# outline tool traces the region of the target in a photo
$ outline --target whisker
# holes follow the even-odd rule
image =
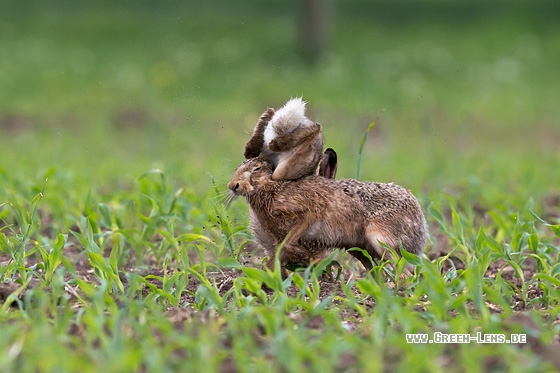
[[[222,196],[227,194],[230,192],[227,186],[229,184],[226,182],[217,183],[214,179],[212,179],[212,183],[208,186],[209,189],[214,190],[216,197],[220,198],[221,200]]]
[[[229,189],[227,187],[227,183],[216,183],[214,182],[210,185],[208,185],[208,189],[214,190],[216,195],[219,196],[229,193]]]
[[[217,192],[215,196],[210,197],[210,198],[214,203],[218,203],[223,205],[227,208],[229,208],[237,196],[228,189],[226,188],[225,190],[218,187],[219,188],[215,188]]]
[[[210,199],[217,202],[224,203],[229,197],[229,191],[227,192],[221,192],[218,194],[212,197],[210,197]]]
[[[226,197],[224,203],[227,208],[230,208],[231,205],[236,198],[238,196],[232,193],[229,193]]]

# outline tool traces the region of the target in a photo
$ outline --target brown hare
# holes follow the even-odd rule
[[[252,136],[245,146],[244,156],[249,159],[259,156],[270,161],[273,168],[272,180],[288,180],[316,174],[325,178],[335,178],[337,169],[337,153],[329,147],[323,154],[323,138],[320,125],[309,120],[305,115],[306,103],[300,98],[288,100],[285,106],[277,111],[269,108],[262,114],[254,129]],[[276,240],[262,225],[258,217],[250,211],[250,226],[257,243],[268,253],[274,253],[277,246]]]
[[[244,155],[247,159],[258,157],[269,160],[273,167],[272,180],[292,180],[317,173],[328,178],[333,178],[336,171],[336,154],[332,149],[326,151],[323,155],[323,137],[321,131],[321,124],[313,122],[305,116],[306,104],[300,97],[289,100],[279,111],[269,108],[263,113],[254,129],[251,139],[246,143]],[[334,160],[331,158],[334,152]],[[319,163],[321,165],[317,171]]]
[[[418,201],[410,191],[392,183],[363,182],[351,179],[336,180],[314,175],[306,176],[296,180],[273,181],[274,166],[268,161],[258,158],[253,158],[245,161],[237,168],[228,186],[233,196],[243,196],[248,202],[251,220],[257,220],[265,237],[259,237],[259,232],[255,232],[256,238],[270,256],[266,266],[273,269],[276,248],[284,241],[283,249],[280,255],[280,262],[284,266],[288,263],[299,263],[307,265],[315,258],[322,257],[327,250],[335,248],[348,249],[355,247],[363,249],[374,259],[388,258],[389,254],[381,243],[385,244],[399,252],[399,245],[411,253],[420,255],[428,237],[425,219]],[[373,265],[361,251],[350,251],[369,271]]]

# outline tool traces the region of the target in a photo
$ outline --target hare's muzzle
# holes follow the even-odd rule
[[[231,181],[228,185],[228,189],[230,190],[232,195],[239,196],[248,197],[248,196],[253,194],[254,192],[254,188],[249,184],[245,182],[241,181]]]
[[[228,189],[235,193],[238,191],[239,187],[240,186],[238,182],[232,182],[228,183]]]

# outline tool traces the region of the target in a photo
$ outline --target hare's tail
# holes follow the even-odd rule
[[[269,142],[275,137],[275,134],[287,134],[299,127],[300,123],[312,123],[305,115],[306,107],[306,102],[300,97],[296,98],[290,99],[283,107],[276,111],[264,133],[265,144]]]

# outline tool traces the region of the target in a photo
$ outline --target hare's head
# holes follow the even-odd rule
[[[234,173],[231,180],[228,184],[228,188],[233,195],[247,197],[255,193],[258,188],[267,182],[271,181],[271,178],[273,171],[272,165],[268,161],[257,158],[251,158],[241,163]]]

